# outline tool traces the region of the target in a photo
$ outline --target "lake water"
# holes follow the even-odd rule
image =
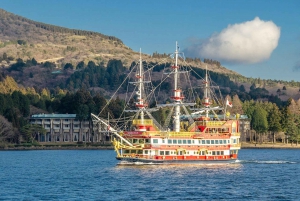
[[[219,165],[214,164],[208,165],[118,165],[119,161],[115,160],[115,153],[111,150],[51,150],[29,151],[0,151],[0,200],[129,200],[260,200],[300,200],[300,149],[244,149],[239,152],[239,161],[233,164]]]

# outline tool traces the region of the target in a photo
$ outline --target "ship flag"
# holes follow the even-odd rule
[[[232,107],[232,103],[228,101],[230,100],[227,99],[226,101],[226,105],[230,107]]]

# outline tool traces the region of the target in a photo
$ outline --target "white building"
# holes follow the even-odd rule
[[[104,142],[109,140],[105,134],[97,132],[97,128],[93,130],[93,125],[91,121],[86,120],[80,121],[76,118],[76,114],[36,114],[31,116],[30,121],[33,124],[38,124],[42,126],[42,127],[46,129],[46,134],[38,134],[36,138],[37,142]]]

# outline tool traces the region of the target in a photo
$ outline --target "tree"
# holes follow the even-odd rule
[[[252,84],[250,88],[250,90],[252,90],[256,89],[256,85],[254,84]]]
[[[31,63],[33,63],[31,64],[35,66],[39,63],[34,59],[36,58],[32,58]]]
[[[268,116],[268,120],[269,130],[270,131],[273,133],[273,143],[275,143],[276,142],[275,133],[281,131],[282,127],[281,129],[281,122],[280,124],[281,118],[281,114],[279,110],[279,109],[275,103],[274,102],[273,107]]]
[[[83,104],[82,104],[77,108],[76,109],[76,118],[80,120],[81,121],[85,119],[88,119],[90,115],[89,111],[89,107],[87,105]]]
[[[36,135],[41,134],[46,134],[46,130],[40,125],[36,124],[28,124],[24,126],[21,129],[21,133],[23,137],[23,139],[27,142],[31,142],[31,144],[36,137]]]
[[[245,92],[246,91],[244,85],[240,85],[239,89],[241,92]]]
[[[238,95],[234,95],[232,101],[232,113],[237,114],[243,114],[244,112],[242,108],[242,103],[239,98]]]
[[[55,63],[47,61],[46,61],[43,66],[46,68],[51,69],[49,70],[53,70],[56,66]]]
[[[13,140],[15,136],[15,131],[13,130],[15,130],[12,125],[6,118],[1,115],[0,116],[0,142],[11,141],[9,142],[13,141]]]
[[[76,69],[83,69],[85,66],[84,62],[82,61],[78,63],[76,67]]]
[[[265,133],[268,129],[267,114],[267,113],[264,109],[260,107],[256,107],[254,110],[251,122],[251,126],[261,137],[261,134]],[[260,136],[260,140],[262,143],[262,139]]]
[[[64,67],[64,70],[70,69],[73,70],[74,68],[74,66],[70,63],[66,63]]]

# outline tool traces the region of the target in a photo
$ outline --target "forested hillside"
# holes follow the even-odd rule
[[[32,132],[46,132],[41,128],[29,124],[30,115],[38,113],[68,113],[76,114],[79,119],[90,119],[90,113],[99,113],[107,105],[104,113],[109,114],[113,117],[119,117],[124,105],[122,94],[127,89],[126,85],[112,101],[108,102],[112,94],[124,80],[127,74],[139,59],[139,53],[133,51],[117,38],[89,31],[69,29],[33,21],[13,14],[0,9],[0,127],[0,143],[20,143],[20,138],[24,142],[33,142]],[[196,74],[204,77],[206,65],[209,70],[210,77],[220,87],[222,94],[233,102],[233,107],[230,112],[234,114],[246,114],[250,117],[252,129],[263,136],[267,134],[283,132],[288,133],[293,141],[297,142],[299,138],[300,125],[299,102],[300,95],[299,91],[300,83],[292,81],[288,82],[281,80],[265,80],[258,78],[247,78],[222,66],[220,62],[205,58],[185,58],[185,65],[192,67],[191,78],[195,79]],[[156,52],[151,55],[142,54],[145,66],[153,67],[153,76],[151,81],[154,86],[159,82],[158,74],[166,67],[171,66],[169,54]],[[171,93],[172,84],[168,82],[160,87],[165,94]],[[161,110],[154,115],[159,120],[163,119],[169,111]],[[200,89],[196,104],[201,104],[203,96]],[[163,57],[165,62],[160,63]]]

